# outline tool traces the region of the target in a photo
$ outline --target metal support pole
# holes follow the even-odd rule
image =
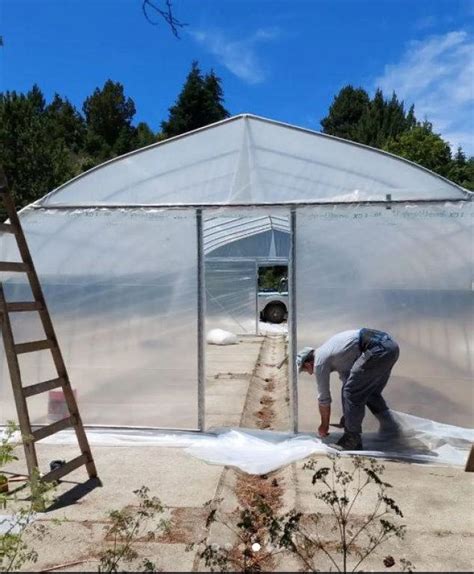
[[[289,346],[288,352],[289,356],[289,361],[288,370],[292,392],[293,433],[298,433],[298,378],[296,365],[297,343],[297,300],[296,277],[296,268],[297,262],[296,255],[296,209],[292,208],[290,215],[290,247],[289,270],[289,325],[290,329]]]
[[[205,311],[206,307],[205,296],[205,268],[203,242],[202,210],[197,208],[196,213],[197,245],[197,290],[198,294],[197,303],[197,327],[198,343],[197,347],[198,355],[198,429],[203,432],[205,428],[205,385],[206,381],[205,360]]]
[[[255,305],[256,327],[256,334],[258,335],[260,334],[259,327],[259,299],[258,301],[259,293],[259,265],[257,261],[255,261],[255,278],[256,276],[255,283],[256,292],[255,297]]]

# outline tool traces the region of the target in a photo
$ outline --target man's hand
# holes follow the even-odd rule
[[[323,438],[329,435],[329,430],[328,426],[321,424],[318,428],[318,433],[321,438]]]

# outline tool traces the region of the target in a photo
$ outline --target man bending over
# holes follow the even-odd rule
[[[361,434],[366,405],[379,421],[381,431],[397,433],[399,428],[381,394],[389,379],[391,371],[399,356],[399,346],[387,333],[373,329],[363,328],[358,330],[344,331],[333,336],[317,349],[306,347],[297,354],[298,371],[316,375],[321,422],[318,432],[321,437],[328,436],[331,410],[330,372],[337,371],[342,382],[342,398],[344,433],[335,446],[342,450],[362,450]]]

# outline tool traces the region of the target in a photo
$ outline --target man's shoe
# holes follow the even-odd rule
[[[362,442],[360,435],[356,434],[348,433],[344,433],[342,437],[334,444],[330,444],[330,446],[338,450],[351,451],[362,450],[363,447]]]

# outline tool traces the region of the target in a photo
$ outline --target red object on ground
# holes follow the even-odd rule
[[[49,391],[48,398],[48,418],[49,418],[55,421],[60,420],[69,416],[69,413],[65,397],[62,389]],[[76,399],[77,399],[77,393],[75,389],[72,390]]]

